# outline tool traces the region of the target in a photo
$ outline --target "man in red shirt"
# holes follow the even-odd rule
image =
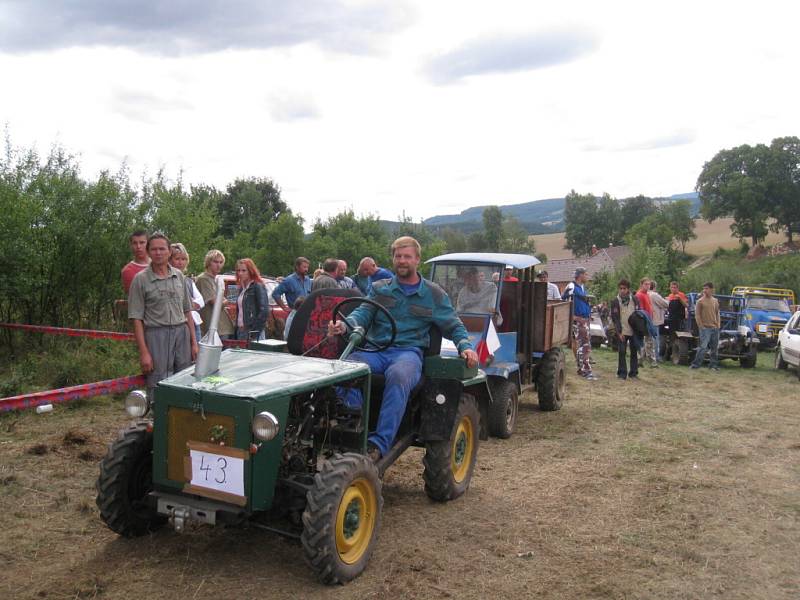
[[[649,296],[650,286],[650,279],[645,277],[641,279],[639,289],[636,293],[636,297],[639,303],[640,310],[644,311],[652,321],[653,315],[651,300]],[[649,359],[651,366],[658,366],[656,350],[655,345],[655,341],[652,336],[648,335],[645,339],[644,346],[640,354],[642,364]]]
[[[137,230],[132,233],[129,238],[129,243],[133,256],[133,260],[126,264],[121,271],[121,279],[124,292],[127,298],[133,278],[150,264],[150,260],[147,251],[147,233],[142,230]]]

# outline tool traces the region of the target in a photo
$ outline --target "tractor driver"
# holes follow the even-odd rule
[[[444,337],[452,340],[470,368],[478,365],[478,357],[468,339],[467,331],[457,315],[447,294],[435,283],[421,277],[417,271],[421,255],[420,245],[414,238],[405,236],[397,239],[391,246],[392,258],[395,274],[393,278],[374,282],[368,296],[386,308],[395,319],[397,330],[394,345],[378,353],[354,351],[348,359],[366,363],[372,372],[385,375],[386,383],[376,429],[369,437],[368,452],[371,459],[377,462],[391,447],[400,425],[410,393],[422,376],[423,350],[430,345],[429,329],[436,324]],[[374,317],[374,321],[369,336],[378,343],[387,342],[391,336],[391,326],[386,318],[372,307],[363,305],[352,312],[347,318],[350,325],[366,327]],[[359,408],[362,401],[360,390],[350,389],[344,403],[350,408]],[[329,335],[345,334],[346,328],[343,322],[330,322],[328,330]]]

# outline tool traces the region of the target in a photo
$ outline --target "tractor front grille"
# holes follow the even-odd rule
[[[190,441],[218,443],[223,440],[227,446],[233,446],[235,438],[235,422],[233,417],[212,413],[203,414],[190,409],[174,407],[169,407],[168,414],[167,449],[168,453],[167,476],[170,480],[181,482],[188,482],[185,465],[190,453],[186,444]]]

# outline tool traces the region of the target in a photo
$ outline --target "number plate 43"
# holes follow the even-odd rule
[[[188,484],[184,487],[185,492],[196,494],[244,506],[246,502],[244,483],[244,462],[249,459],[249,453],[241,449],[191,441],[186,443],[190,452],[186,462]]]

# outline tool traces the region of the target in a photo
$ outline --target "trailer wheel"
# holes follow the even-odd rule
[[[368,457],[353,453],[334,455],[330,460],[323,462],[321,471],[315,475],[313,487],[307,492],[307,504],[302,516],[303,528],[301,541],[306,559],[322,583],[331,584],[348,582],[363,572],[370,559],[379,531],[382,506],[381,483],[375,466]]]
[[[753,368],[756,366],[757,358],[758,346],[751,344],[748,349],[748,353],[740,358],[739,363],[741,368]]]
[[[96,483],[97,496],[96,501],[102,519],[110,529],[121,536],[134,537],[145,535],[158,529],[166,523],[166,517],[160,515],[145,503],[146,497],[152,489],[152,459],[153,433],[147,431],[147,422],[138,422],[121,431],[119,436],[110,446],[108,452],[100,464],[100,474]]]
[[[426,494],[433,500],[440,502],[452,500],[460,496],[468,489],[474,469],[479,444],[480,414],[476,400],[472,395],[462,393],[449,440],[426,442],[426,450],[423,460],[424,469],[423,476]]]
[[[539,406],[542,411],[555,411],[560,409],[566,396],[566,370],[564,352],[559,348],[554,348],[544,354],[539,365],[537,385]]]
[[[687,340],[676,336],[673,340],[672,345],[671,357],[673,364],[685,366],[689,364],[689,345]]]
[[[490,386],[492,401],[488,415],[488,429],[491,436],[507,440],[513,433],[518,414],[519,398],[517,387],[513,382],[499,377],[491,377]]]

